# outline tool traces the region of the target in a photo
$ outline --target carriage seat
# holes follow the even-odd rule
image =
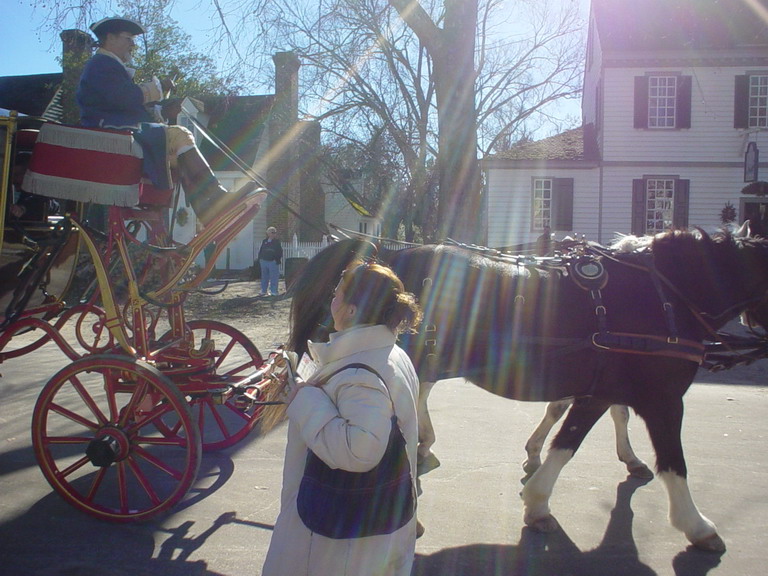
[[[126,207],[141,206],[170,207],[173,191],[156,188],[142,178],[142,150],[130,131],[78,127],[66,125],[47,123],[42,126],[36,141],[29,167],[25,176],[23,188],[28,192],[54,198]]]

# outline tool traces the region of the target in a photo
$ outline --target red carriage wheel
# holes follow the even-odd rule
[[[197,422],[202,440],[203,451],[212,451],[222,449],[235,444],[247,436],[256,424],[263,410],[262,406],[241,406],[236,403],[236,396],[231,394],[221,395],[213,391],[209,393],[194,393],[187,396],[191,411]],[[199,347],[204,340],[213,341],[213,375],[218,376],[227,376],[232,384],[256,371],[263,363],[262,355],[248,337],[234,327],[221,322],[210,320],[192,320],[187,323],[187,328],[192,333],[194,345]],[[172,433],[177,424],[172,413],[163,418],[166,428],[161,428],[162,432]],[[171,337],[170,333],[160,338],[160,343],[168,341]],[[184,390],[184,383],[179,385]]]
[[[32,436],[34,451],[43,474],[54,490],[75,507],[100,519],[118,522],[142,521],[169,510],[184,497],[195,480],[200,466],[201,450],[200,436],[185,399],[172,382],[150,364],[126,356],[112,355],[92,355],[80,359],[61,370],[45,385],[37,401],[33,415]],[[160,433],[154,423],[172,412],[178,423],[172,435]]]

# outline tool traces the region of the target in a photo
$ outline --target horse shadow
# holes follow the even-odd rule
[[[629,477],[618,485],[616,503],[611,513],[609,522],[601,542],[595,549],[583,553],[561,528],[550,534],[543,534],[523,527],[518,545],[475,544],[440,550],[432,555],[416,555],[411,576],[473,576],[484,575],[529,576],[533,574],[545,576],[614,576],[619,572],[624,576],[657,576],[656,572],[649,566],[640,561],[637,548],[632,534],[633,512],[631,508],[631,499],[635,491],[650,480]],[[673,559],[673,567],[675,576],[704,576],[720,563],[720,555],[700,551],[690,546]]]

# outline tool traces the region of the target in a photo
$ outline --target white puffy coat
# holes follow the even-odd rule
[[[352,368],[334,375],[323,388],[301,387],[287,411],[289,421],[280,509],[261,576],[409,576],[415,553],[416,516],[406,525],[392,534],[341,540],[326,538],[307,529],[298,515],[296,503],[308,447],[331,467],[357,472],[368,471],[379,462],[386,448],[389,436],[393,402],[400,428],[406,441],[412,475],[416,472],[418,379],[410,359],[395,343],[395,335],[384,325],[353,327],[332,335],[329,343],[309,343],[312,357],[320,366],[313,379],[319,379],[350,363],[362,363],[374,368],[386,381],[386,387],[376,375],[366,370]]]

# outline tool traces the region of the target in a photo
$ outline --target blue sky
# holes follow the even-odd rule
[[[33,8],[32,3],[43,5],[43,0],[3,0],[3,16],[0,20],[0,76],[53,73],[62,71],[58,60],[61,54],[61,42],[48,31],[40,31],[39,26],[45,15],[45,8]],[[200,3],[211,0],[176,0],[172,15],[184,31],[192,36],[193,40],[206,38],[206,29],[210,27],[206,12],[200,8]],[[580,103],[575,100],[560,104],[561,114],[579,115]],[[554,0],[554,4],[578,1],[585,18],[588,13],[590,0]]]
[[[60,65],[57,60],[61,55],[61,42],[48,31],[41,32],[38,28],[45,14],[45,8],[32,8],[33,0],[3,0],[3,16],[0,20],[0,76],[21,75],[60,72]],[[194,38],[202,35],[207,23],[200,16],[199,4],[198,0],[177,0],[173,16],[180,24],[183,30]],[[42,0],[37,0],[38,4],[43,5]]]
[[[50,49],[50,40],[36,32],[33,20],[33,12],[28,2],[22,3],[17,0],[6,0],[3,16],[0,20],[0,76],[60,72],[60,66],[56,60],[61,51],[60,42],[56,42],[54,47]],[[40,20],[38,15],[35,19]]]
[[[52,38],[51,32],[37,30],[45,12],[45,8],[32,8],[33,0],[3,0],[3,16],[0,20],[0,76],[48,73],[61,71],[57,60],[61,52],[61,45],[58,38]],[[202,18],[198,0],[177,0],[173,13],[173,18],[178,21],[182,29],[195,39],[201,36],[207,24]],[[589,0],[558,0],[565,3],[579,1],[586,16],[588,10]],[[43,5],[42,0],[37,0],[36,4]]]

